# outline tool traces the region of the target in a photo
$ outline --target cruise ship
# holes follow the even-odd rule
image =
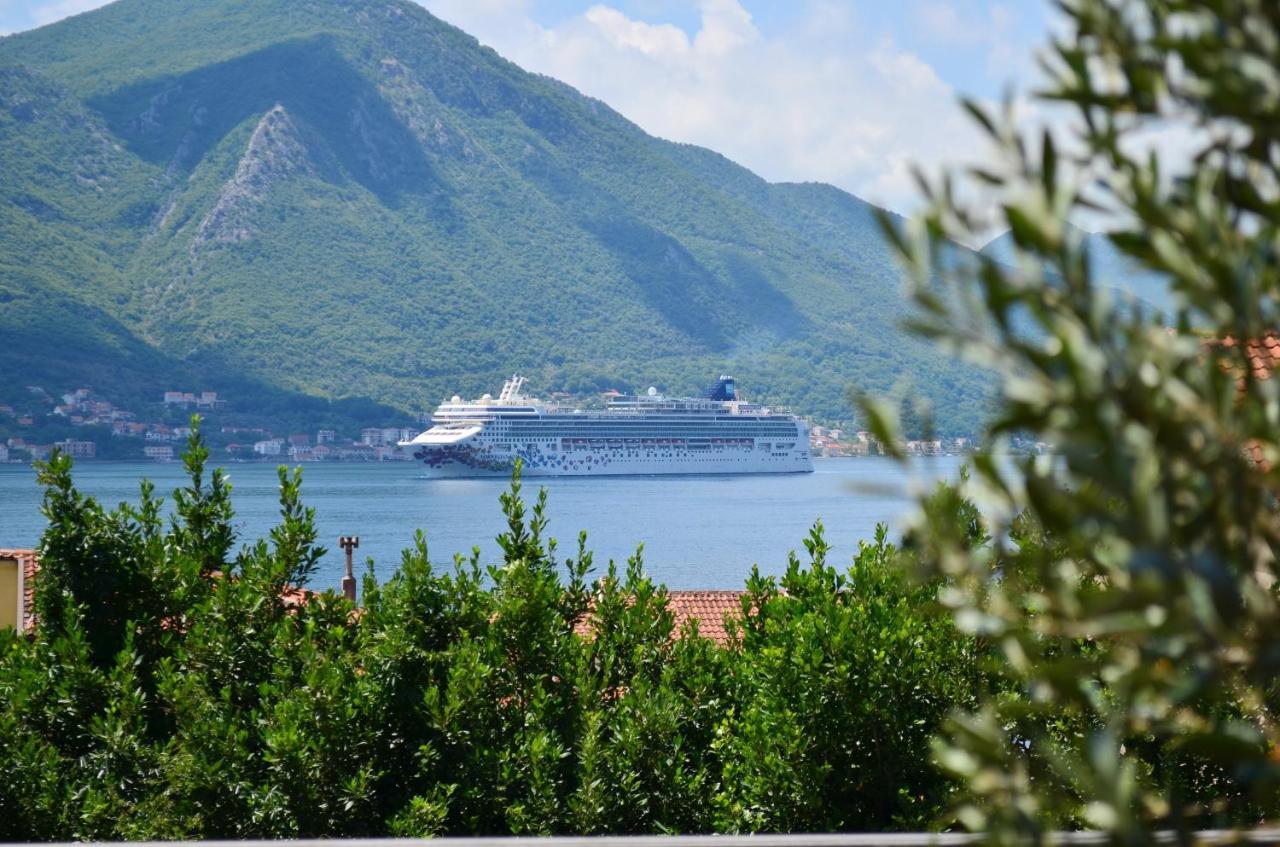
[[[517,375],[507,381],[497,399],[487,394],[475,402],[455,396],[441,404],[433,414],[429,430],[399,444],[424,463],[429,477],[509,476],[517,459],[522,461],[522,474],[533,476],[800,473],[813,471],[806,421],[738,398],[733,377],[722,376],[700,398],[666,398],[652,388],[642,395],[611,395],[604,409],[580,409],[545,403],[522,394],[525,379]]]

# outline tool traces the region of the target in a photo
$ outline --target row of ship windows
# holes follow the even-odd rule
[[[736,435],[735,438],[712,438],[703,432],[698,435],[691,436],[679,435],[665,435],[661,438],[636,438],[635,434],[610,436],[596,435],[589,438],[540,438],[530,435],[491,436],[484,441],[494,444],[556,444],[560,443],[573,444],[599,444],[612,443],[639,444],[644,443],[646,448],[653,444],[688,441],[693,444],[734,444],[741,443],[749,446],[759,439]],[[772,432],[758,437],[774,440],[797,438],[795,432]]]
[[[492,427],[491,432],[548,432],[555,435],[593,435],[602,432],[713,432],[721,432],[725,435],[745,434],[743,432],[798,432],[795,426],[655,426],[638,425],[634,426],[504,426]]]
[[[701,453],[708,453],[717,448],[719,453],[728,452],[735,453],[750,452],[750,445],[743,446],[732,444],[717,445],[703,444],[675,445],[654,445],[640,452],[629,445],[618,445],[618,447],[602,447],[592,444],[566,444],[563,451],[567,453],[598,453],[606,449],[610,453],[624,452],[628,455],[654,455],[660,451],[660,455],[671,455],[672,451],[679,452],[689,452],[689,450],[697,450]],[[779,444],[776,449],[767,443],[755,448],[761,450],[788,450],[795,448],[795,444]],[[787,455],[784,453],[776,453],[776,455]]]
[[[633,459],[640,461],[666,462],[672,459],[690,459],[695,458],[699,461],[738,462],[759,461],[763,458],[773,458],[788,459],[803,458],[803,455],[786,453],[771,453],[766,457],[724,456],[710,456],[700,455],[696,456],[668,454],[646,456],[633,454],[625,454],[621,456],[611,456],[610,459]]]
[[[551,426],[555,427],[578,426],[676,426],[693,424],[700,426],[752,426],[761,423],[765,425],[795,426],[797,422],[785,417],[677,417],[656,421],[651,417],[638,417],[620,420],[613,417],[606,418],[570,417],[560,421],[549,421],[544,418],[515,418],[515,420],[479,421],[450,421],[466,423],[491,423],[495,426]]]
[[[794,423],[794,419],[786,416],[770,415],[715,415],[678,412],[679,413],[645,414],[632,414],[541,416],[504,416],[480,413],[475,414],[455,413],[442,416],[437,416],[450,420],[490,420],[500,423],[516,423],[520,424],[539,423],[561,426],[589,422],[616,422],[629,423],[634,421],[647,422],[660,417],[662,423],[689,421],[704,422],[781,422]]]
[[[492,433],[503,437],[550,438],[717,438],[727,439],[764,436],[785,437],[795,437],[799,434],[793,427],[737,429],[729,431],[721,431],[702,429],[674,429],[668,428],[649,430],[626,429],[608,430],[593,429],[589,430],[499,430]]]
[[[744,427],[749,426],[776,426],[795,427],[797,422],[786,419],[761,419],[739,418],[733,419],[699,418],[659,420],[637,418],[633,420],[607,420],[573,419],[561,421],[535,420],[502,420],[488,422],[494,427],[543,428],[559,429],[584,427],[595,428],[616,426],[629,427],[714,426]],[[453,423],[471,424],[485,421],[457,421]]]

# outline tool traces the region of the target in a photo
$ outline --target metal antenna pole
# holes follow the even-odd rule
[[[345,550],[345,575],[342,581],[342,591],[345,597],[354,603],[356,599],[356,583],[353,572],[353,550],[359,547],[359,536],[340,536],[338,543]]]

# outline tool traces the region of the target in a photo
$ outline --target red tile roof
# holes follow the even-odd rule
[[[284,606],[289,609],[294,609],[309,602],[321,593],[311,589],[287,584],[282,588],[279,596]],[[209,577],[220,581],[226,575],[220,570],[210,571]]]
[[[1244,352],[1247,358],[1249,371],[1256,380],[1269,380],[1274,370],[1280,365],[1280,334],[1268,333],[1260,338],[1244,342]],[[1254,439],[1245,445],[1245,451],[1250,460],[1265,473],[1271,472],[1271,465],[1265,458],[1261,444]],[[1213,340],[1206,343],[1206,347],[1233,348],[1242,343],[1229,336],[1220,341]],[[1236,382],[1242,393],[1246,387],[1245,379],[1242,374]],[[1230,365],[1223,361],[1222,366],[1226,370]]]
[[[18,549],[0,548],[0,559],[16,560],[22,570],[23,600],[22,619],[20,623],[20,631],[25,632],[30,630],[34,623],[34,584],[36,575],[38,571],[38,560],[36,551],[29,549]]]
[[[1273,370],[1280,364],[1280,335],[1269,333],[1261,338],[1244,342],[1244,351],[1248,359],[1250,372],[1257,379],[1269,379]],[[1210,346],[1219,346],[1225,348],[1233,348],[1242,343],[1231,337],[1227,337],[1219,342],[1210,342]]]
[[[734,590],[701,590],[697,591],[669,591],[669,606],[674,616],[677,633],[687,621],[697,621],[699,634],[723,647],[729,644],[729,634],[725,625],[726,616],[737,618],[741,616],[741,599],[746,592]]]
[[[668,606],[673,615],[674,632],[679,635],[687,622],[697,621],[699,634],[722,647],[729,646],[729,635],[725,623],[726,616],[741,616],[741,599],[745,592],[732,590],[668,591]],[[591,611],[574,627],[578,635],[587,636],[591,633]]]
[[[311,601],[314,597],[318,596],[319,592],[309,589],[291,585],[287,585],[281,590],[280,598],[286,608],[295,608]]]

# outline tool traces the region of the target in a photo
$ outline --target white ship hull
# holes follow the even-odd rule
[[[749,448],[706,451],[675,450],[667,451],[586,451],[568,452],[563,455],[522,455],[522,475],[528,476],[690,475],[789,473],[806,473],[814,470],[808,449],[791,450],[781,454]],[[487,451],[465,455],[433,455],[428,451],[420,451],[423,455],[414,455],[423,462],[427,478],[510,477],[516,458],[515,454]]]

